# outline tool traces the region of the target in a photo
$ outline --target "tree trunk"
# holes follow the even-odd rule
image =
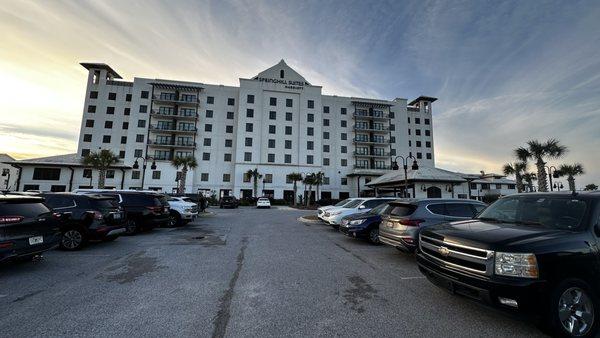
[[[293,188],[294,192],[293,199],[293,205],[296,206],[297,206],[297,181],[294,181]]]
[[[576,190],[575,185],[575,181],[574,176],[570,175],[568,175],[567,182],[568,180],[569,189],[573,192],[577,191]]]
[[[257,198],[258,181],[257,177],[254,177],[253,180],[253,186],[254,198]]]
[[[106,174],[106,170],[104,169],[99,169],[98,185],[98,189],[104,189],[105,185]]]
[[[178,194],[181,195],[185,194],[185,189],[187,173],[187,168],[188,167],[184,166],[182,168],[180,180],[179,181]]]
[[[548,192],[547,177],[545,168],[545,164],[541,158],[539,158],[536,163],[537,169],[537,170],[538,192]]]
[[[516,181],[516,186],[518,193],[519,193],[523,192],[524,189],[522,177],[520,173],[516,173],[515,175]]]
[[[312,199],[311,197],[312,189],[312,185],[309,185],[308,195],[306,199],[307,203],[307,206],[310,206],[311,204]]]

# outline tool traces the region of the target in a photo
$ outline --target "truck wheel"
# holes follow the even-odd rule
[[[172,227],[178,226],[181,225],[181,218],[179,214],[180,213],[175,212],[171,211],[173,212],[170,212],[169,221],[169,226]]]
[[[81,249],[85,243],[85,236],[83,232],[79,229],[75,228],[70,228],[72,229],[68,229],[63,233],[60,244],[60,248],[64,250],[73,251]]]
[[[552,312],[548,314],[548,325],[551,332],[559,333],[560,336],[569,337],[594,337],[598,329],[598,313],[600,305],[597,297],[591,288],[584,281],[577,279],[567,279],[555,287],[552,294],[550,310]]]

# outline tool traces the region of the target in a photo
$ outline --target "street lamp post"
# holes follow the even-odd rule
[[[157,167],[156,168],[156,163],[154,158],[150,156],[145,156],[147,157],[139,156],[141,157],[136,157],[135,160],[134,164],[132,166],[133,169],[139,169],[139,165],[138,160],[141,159],[142,161],[142,173],[141,190],[144,190],[145,171],[146,171],[148,161],[152,160],[152,162],[151,167],[150,165],[151,170],[155,170]]]
[[[408,189],[407,176],[408,162],[412,157],[413,161],[411,168],[413,170],[418,170],[419,167],[415,157],[414,158],[410,152],[409,155],[405,157],[404,157],[400,155],[395,157],[395,158],[392,164],[392,169],[394,170],[398,170],[399,166],[397,160],[399,158],[403,159],[402,160],[404,172],[404,192],[403,194],[406,199],[407,195],[407,187]]]
[[[547,165],[543,166],[546,168],[548,172],[547,173],[549,181],[549,186],[551,191],[553,191],[553,183],[552,178],[559,178],[559,176],[556,167],[552,166],[545,166]]]

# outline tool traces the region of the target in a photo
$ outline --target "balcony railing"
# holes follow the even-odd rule
[[[389,119],[389,114],[374,114],[364,113],[355,112],[354,111],[353,116],[355,119],[378,119],[385,120]]]
[[[390,166],[385,166],[387,165],[382,166],[378,166],[362,165],[358,164],[360,165],[354,165],[353,168],[356,169],[367,169],[384,170],[390,170]]]
[[[167,113],[158,111],[160,110],[153,109],[150,114],[156,117],[163,118],[186,119],[198,119],[199,115],[198,113],[175,114],[174,113],[174,112]]]
[[[150,125],[150,131],[159,132],[164,132],[185,133],[194,133],[198,130],[197,129],[196,127],[187,128],[183,129],[184,128],[178,128],[175,126],[164,126]]]
[[[390,142],[390,140],[385,138],[380,139],[378,138],[365,138],[367,139],[359,138],[355,138],[352,140],[356,143],[375,144],[389,144]]]
[[[172,159],[173,158],[169,155],[160,156],[159,154],[159,156],[155,155],[154,157],[153,155],[153,159],[157,161],[168,161]]]
[[[201,101],[198,97],[193,100],[185,99],[187,100],[182,100],[180,97],[167,95],[153,95],[152,99],[155,101],[165,102],[177,104],[197,104]]]
[[[149,140],[148,144],[152,146],[169,147],[190,148],[195,148],[197,143],[193,142],[184,142],[164,141],[155,141]]]
[[[367,153],[354,151],[353,154],[358,157],[389,157],[390,155],[390,153],[388,152],[374,153]]]
[[[374,128],[368,126],[364,126],[355,124],[354,126],[354,130],[358,131],[373,132],[377,132],[386,133],[391,129],[387,126]]]

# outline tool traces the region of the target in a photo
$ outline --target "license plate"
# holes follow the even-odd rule
[[[29,243],[30,245],[34,245],[43,243],[43,236],[38,236],[34,237],[30,237],[29,239]]]
[[[117,220],[120,219],[121,219],[121,215],[120,213],[117,213],[113,214],[113,219]]]

